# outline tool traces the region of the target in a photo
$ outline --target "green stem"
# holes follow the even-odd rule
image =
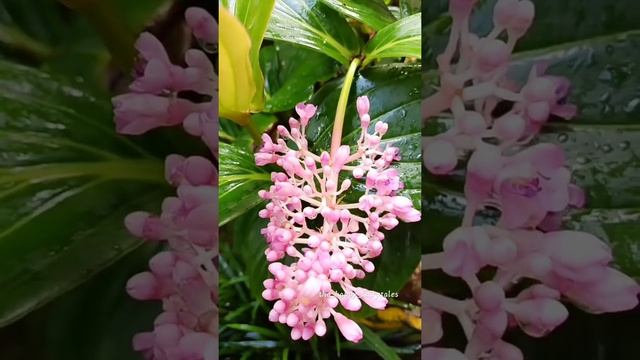
[[[109,51],[116,65],[123,71],[127,71],[133,66],[136,54],[134,46],[135,40],[132,32],[123,24],[122,17],[113,1],[89,0],[60,0],[61,2],[77,11],[87,18],[103,40]]]
[[[361,62],[360,58],[354,58],[351,62],[350,66],[344,80],[343,87],[340,94],[333,128],[331,144],[331,156],[333,157],[338,148],[341,146],[343,125],[350,91],[356,71]]]

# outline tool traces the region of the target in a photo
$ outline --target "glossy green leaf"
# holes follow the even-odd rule
[[[252,296],[258,299],[262,299],[262,293],[264,289],[263,282],[269,275],[267,269],[267,263],[265,255],[267,244],[265,239],[259,231],[267,225],[267,220],[262,219],[257,215],[261,207],[250,208],[248,213],[239,218],[234,222],[233,229],[234,240],[233,249],[235,256],[239,258],[244,265],[244,273],[247,278],[247,284]]]
[[[361,47],[361,41],[356,32],[341,15],[318,0],[277,0],[265,37],[275,40],[280,40],[307,47],[325,54],[343,64],[348,64],[351,58],[359,54]]]
[[[222,118],[220,121],[220,127],[218,135],[220,140],[229,144],[232,144],[236,147],[244,149],[248,152],[253,152],[255,146],[254,144],[254,140],[249,132],[239,125],[229,120]],[[257,132],[261,134],[269,131],[278,120],[276,116],[268,113],[257,113],[251,115],[251,122],[255,127]]]
[[[158,206],[167,187],[163,182],[163,162],[114,131],[109,103],[97,100],[75,84],[56,79],[45,73],[15,65],[0,62],[0,286],[3,290],[0,299],[0,326],[8,324],[70,289],[140,244],[138,240],[127,234],[122,222],[127,213],[138,209],[151,209]]]
[[[531,28],[526,35],[519,42],[517,51],[542,48],[550,46],[628,31],[638,28],[638,13],[640,13],[640,3],[634,0],[592,0],[588,1],[570,0],[568,1],[534,1],[536,16]],[[493,8],[497,0],[484,0],[472,20],[472,30],[481,33],[485,33],[489,31],[492,25],[492,18]]]
[[[370,26],[375,30],[379,30],[396,21],[396,19],[382,0],[320,0],[325,4],[344,15],[350,17]]]
[[[363,333],[363,343],[373,351],[379,355],[381,359],[388,360],[400,360],[400,357],[384,342],[380,336],[366,326],[361,325]]]
[[[158,245],[145,245],[120,260],[81,286],[58,299],[28,318],[28,325],[38,332],[44,331],[44,339],[42,347],[37,349],[38,358],[50,360],[86,359],[101,360],[140,360],[140,354],[134,350],[131,344],[134,334],[153,330],[153,320],[162,312],[161,302],[141,302],[133,299],[124,291],[128,279],[134,274],[146,271],[150,257],[159,251]]]
[[[395,58],[410,57],[421,58],[421,14],[418,13],[397,21],[380,30],[367,45],[365,51],[366,57],[364,63],[366,64],[377,59],[386,58]]]
[[[219,177],[219,222],[221,226],[252,208],[262,201],[258,195],[258,191],[267,187],[270,183],[270,174],[255,165],[253,154],[245,149],[224,143],[220,143],[219,157],[224,160],[220,162]]]
[[[266,90],[269,95],[265,107],[265,111],[272,112],[288,111],[294,108],[297,103],[309,100],[313,94],[316,83],[326,81],[334,77],[338,69],[337,63],[331,58],[304,48],[277,42],[275,45],[264,47],[261,51],[261,62],[266,81]]]

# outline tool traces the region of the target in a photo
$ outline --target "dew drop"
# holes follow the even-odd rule
[[[566,133],[559,133],[557,137],[558,141],[562,143],[566,143],[568,141],[569,137]]]
[[[581,165],[584,165],[588,163],[588,159],[587,159],[584,157],[578,157],[576,160],[577,163]]]
[[[629,113],[633,112],[637,108],[640,103],[640,98],[634,98],[625,106],[624,110]]]
[[[610,44],[606,46],[605,51],[607,55],[613,55],[614,51],[614,49],[613,45],[610,45]]]
[[[628,141],[624,141],[620,143],[619,142],[618,147],[622,150],[626,150],[630,148],[630,142]]]
[[[601,151],[605,153],[609,153],[614,149],[608,144],[604,144],[600,146]]]

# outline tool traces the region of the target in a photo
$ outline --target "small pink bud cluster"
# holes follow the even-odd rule
[[[149,33],[142,33],[136,43],[136,47],[140,54],[140,60],[137,65],[137,77],[130,87],[130,92],[113,98],[116,127],[119,133],[130,135],[140,135],[154,128],[166,126],[183,125],[185,131],[191,135],[200,137],[211,150],[217,153],[217,135],[218,101],[217,78],[213,64],[205,51],[217,42],[217,24],[213,16],[203,9],[192,7],[187,10],[185,15],[187,24],[194,35],[200,42],[205,50],[190,49],[185,52],[186,67],[172,64],[165,48],[155,36]],[[181,97],[179,93],[188,91],[195,92],[203,97],[204,101],[195,101]]]
[[[403,188],[398,171],[390,166],[392,162],[399,159],[399,149],[391,146],[382,147],[381,139],[388,129],[387,123],[376,122],[373,133],[367,133],[371,123],[368,97],[361,97],[356,100],[362,130],[354,152],[346,145],[339,146],[332,155],[325,151],[318,155],[309,150],[305,132],[310,119],[315,115],[316,106],[301,104],[295,107],[300,119],[289,119],[289,130],[283,126],[278,127],[279,138],[274,142],[267,134],[263,135],[263,145],[255,157],[257,165],[277,164],[283,172],[273,172],[271,176],[273,184],[268,191],[261,191],[260,196],[269,202],[259,216],[269,220],[268,226],[261,231],[268,243],[266,257],[271,263],[268,268],[273,278],[264,281],[264,298],[275,303],[269,315],[270,320],[291,326],[291,338],[308,340],[314,335],[323,336],[326,332],[325,320],[332,315],[345,339],[356,343],[362,339],[362,331],[356,323],[335,310],[339,303],[348,311],[359,311],[363,302],[375,309],[385,309],[387,301],[380,293],[352,285],[352,280],[364,278],[366,273],[374,271],[373,259],[382,253],[384,234],[381,229],[392,230],[400,221],[415,222],[420,220],[420,212],[415,209],[410,199],[396,194]],[[339,176],[346,171],[364,183],[365,192],[356,203],[344,203],[343,198],[352,187],[352,180]],[[289,266],[279,261],[287,255],[295,260]],[[342,294],[333,289],[333,283],[341,289]]]
[[[561,230],[563,217],[570,207],[582,207],[585,203],[585,193],[572,183],[563,148],[543,142],[528,146],[552,115],[566,119],[576,115],[576,107],[564,103],[569,91],[568,79],[538,74],[539,68],[534,67],[526,84],[519,89],[505,77],[516,41],[525,34],[533,22],[534,6],[530,0],[499,0],[494,9],[494,29],[483,39],[469,32],[469,18],[476,0],[450,0],[450,7],[453,23],[449,44],[443,54],[438,57],[441,85],[439,92],[425,101],[428,118],[449,108],[454,122],[447,132],[425,139],[424,160],[426,168],[435,175],[449,175],[457,168],[459,158],[471,153],[466,165],[464,193],[467,201],[462,225],[444,238],[443,252],[423,256],[423,270],[440,269],[450,276],[463,279],[473,294],[472,298],[464,300],[453,299],[423,288],[423,316],[426,322],[423,344],[437,343],[443,335],[441,312],[456,315],[469,341],[464,351],[431,347],[423,350],[423,358],[434,360],[463,360],[467,359],[522,360],[524,355],[518,348],[501,340],[508,327],[517,326],[529,336],[543,337],[567,320],[568,312],[560,300],[564,297],[592,313],[623,311],[637,307],[640,288],[634,280],[612,267],[612,252],[603,241],[585,232]],[[475,215],[486,208],[496,209],[501,213],[496,225],[474,225]],[[505,292],[522,279],[534,280],[535,284],[510,297]],[[497,118],[492,115],[499,102],[511,103],[511,110]],[[477,274],[488,267],[496,270],[493,278],[482,282]],[[499,39],[506,32],[507,42]]]
[[[165,161],[165,176],[167,181],[177,188],[177,196],[165,198],[161,215],[155,216],[145,212],[134,212],[125,219],[125,226],[132,234],[145,240],[166,242],[167,250],[156,254],[149,262],[150,270],[133,276],[127,283],[127,291],[131,297],[140,300],[160,300],[163,304],[163,312],[156,318],[153,331],[137,334],[133,340],[134,349],[142,352],[147,359],[162,360],[213,360],[218,358],[217,331],[217,270],[214,262],[218,254],[217,221],[217,169],[210,159],[198,156],[185,157],[171,154]],[[141,72],[131,86],[131,93],[114,97],[117,130],[125,134],[141,134],[156,127],[183,124],[186,131],[202,138],[216,156],[217,134],[216,77],[212,63],[204,52],[194,49],[188,50],[186,56],[187,68],[172,65],[162,44],[150,34],[144,33],[136,45],[142,56]],[[189,8],[186,13],[187,23],[196,37],[204,44],[214,44],[216,40],[217,24],[209,13],[199,8]],[[211,98],[204,102],[197,103],[178,97],[178,91],[190,90]]]

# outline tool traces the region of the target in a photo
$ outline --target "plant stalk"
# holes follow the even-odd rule
[[[331,144],[331,156],[333,157],[338,148],[341,146],[342,134],[346,109],[350,91],[355,75],[355,73],[361,62],[360,58],[354,58],[351,62],[347,73],[344,80],[343,87],[340,94],[333,128]]]

